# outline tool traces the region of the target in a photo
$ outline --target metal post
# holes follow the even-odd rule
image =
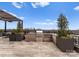
[[[4,32],[6,32],[7,21],[5,21],[5,27]]]
[[[23,30],[23,21],[21,21],[22,23],[21,25],[22,27]]]

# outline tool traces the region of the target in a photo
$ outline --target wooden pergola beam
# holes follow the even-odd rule
[[[10,14],[9,13],[2,10],[0,10],[0,19],[1,17],[3,21],[23,21],[21,19],[17,18],[17,17]]]
[[[4,21],[5,23],[5,27],[4,32],[6,32],[7,24],[7,22],[20,21],[23,23],[24,22],[20,19],[6,12],[2,10],[0,10],[0,20]]]

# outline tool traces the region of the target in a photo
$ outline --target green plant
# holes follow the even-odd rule
[[[13,29],[12,32],[15,33],[22,33],[24,31],[21,29]]]
[[[69,36],[70,32],[69,34],[68,26],[68,22],[66,17],[62,14],[61,13],[58,19],[58,30],[57,34],[58,32],[58,37],[65,37]]]
[[[1,30],[0,28],[0,32],[3,32],[2,28]]]

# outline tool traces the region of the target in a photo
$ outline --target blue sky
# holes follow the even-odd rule
[[[15,16],[23,20],[24,24],[23,25],[24,28],[34,28],[49,29],[57,29],[57,19],[62,12],[67,18],[69,22],[69,29],[79,29],[79,3],[77,2],[0,2],[0,9],[2,9],[9,13],[10,13]],[[8,24],[7,28],[10,29],[16,28],[17,22],[13,22],[9,23],[8,21],[7,26]],[[4,29],[2,28],[4,28],[4,22],[2,21],[0,21],[0,28]]]

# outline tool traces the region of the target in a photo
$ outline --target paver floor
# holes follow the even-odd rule
[[[3,57],[69,57],[67,56],[72,57],[78,57],[79,55],[79,54],[74,51],[73,53],[66,53],[62,52],[51,42],[28,42],[24,41],[14,42],[10,42],[8,38],[4,38],[0,37],[0,56]]]

